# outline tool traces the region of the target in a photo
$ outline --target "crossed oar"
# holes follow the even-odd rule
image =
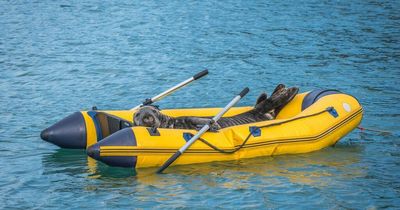
[[[249,92],[249,88],[246,87],[232,100],[215,116],[214,116],[210,122],[202,127],[192,138],[173,155],[157,170],[157,173],[161,173],[185,152],[192,144],[206,132],[210,129],[211,126],[215,123],[231,108],[242,98]],[[138,109],[142,106],[149,105],[155,102],[160,100],[164,97],[168,95],[185,86],[193,81],[198,79],[208,74],[208,70],[203,70],[192,77],[161,93],[151,98],[147,99],[141,104],[131,109],[132,110]]]

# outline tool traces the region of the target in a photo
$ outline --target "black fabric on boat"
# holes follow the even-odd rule
[[[102,112],[97,112],[95,116],[96,116],[96,120],[97,120],[99,124],[101,129],[102,137],[104,138],[114,133],[127,127],[132,127],[132,123],[121,118]]]
[[[321,98],[324,96],[335,94],[340,94],[341,92],[337,90],[333,89],[318,89],[310,92],[304,97],[302,104],[302,111],[309,107],[316,102]]]

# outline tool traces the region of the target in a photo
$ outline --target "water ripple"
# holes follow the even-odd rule
[[[303,1],[297,2],[267,1],[146,1],[64,2],[2,2],[0,9],[0,155],[3,159],[0,163],[0,209],[17,208],[125,208],[230,208],[269,208],[340,208],[351,209],[400,208],[400,198],[399,107],[400,47],[400,3],[392,0],[378,1]],[[158,104],[162,107],[197,107],[224,106],[236,92],[248,85],[252,90],[239,104],[251,105],[259,93],[271,90],[279,82],[299,86],[303,92],[315,88],[334,88],[357,96],[365,110],[363,126],[388,132],[353,131],[335,147],[308,154],[258,158],[245,160],[173,167],[170,174],[162,175],[153,174],[155,169],[134,170],[113,168],[86,158],[84,151],[64,150],[48,144],[39,139],[40,130],[70,113],[97,105],[101,109],[128,109],[150,96],[183,80],[194,72],[208,67],[210,73],[207,77],[166,98]]]

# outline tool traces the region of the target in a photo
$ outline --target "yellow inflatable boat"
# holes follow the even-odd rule
[[[172,164],[176,165],[200,163],[216,161],[223,161],[274,155],[304,153],[315,151],[333,145],[343,137],[357,127],[362,118],[363,110],[360,104],[354,97],[335,90],[315,90],[310,92],[299,94],[281,111],[275,120],[267,121],[224,128],[216,132],[207,132],[196,142],[178,159]],[[134,111],[101,111],[93,110],[75,113],[49,128],[41,133],[43,138],[60,146],[76,148],[87,147],[87,152],[90,157],[112,166],[139,168],[160,166],[198,131],[179,129],[160,129],[154,130],[144,127],[131,127]],[[220,108],[201,108],[197,109],[180,109],[162,110],[164,114],[175,116],[213,116],[219,112]],[[230,109],[225,116],[231,116],[247,111],[253,107],[239,107]],[[53,140],[58,134],[57,141]],[[65,126],[66,124],[75,126]]]

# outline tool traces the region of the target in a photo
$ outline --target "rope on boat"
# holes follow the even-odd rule
[[[251,130],[248,135],[239,147],[236,148],[231,150],[225,150],[221,149],[202,138],[199,138],[199,140],[211,148],[218,152],[226,154],[230,154],[234,153],[238,151],[245,146],[247,142],[253,134]],[[333,108],[334,107],[329,107],[319,112],[308,115],[302,116],[295,118],[290,119],[288,120],[275,123],[267,124],[268,125],[257,126],[257,128],[263,128],[275,126],[301,119],[314,116],[319,115],[326,112],[331,112]]]
[[[392,135],[392,132],[383,130],[368,128],[363,127],[361,126],[356,127],[362,132],[364,131],[368,131],[380,133],[386,135]]]

